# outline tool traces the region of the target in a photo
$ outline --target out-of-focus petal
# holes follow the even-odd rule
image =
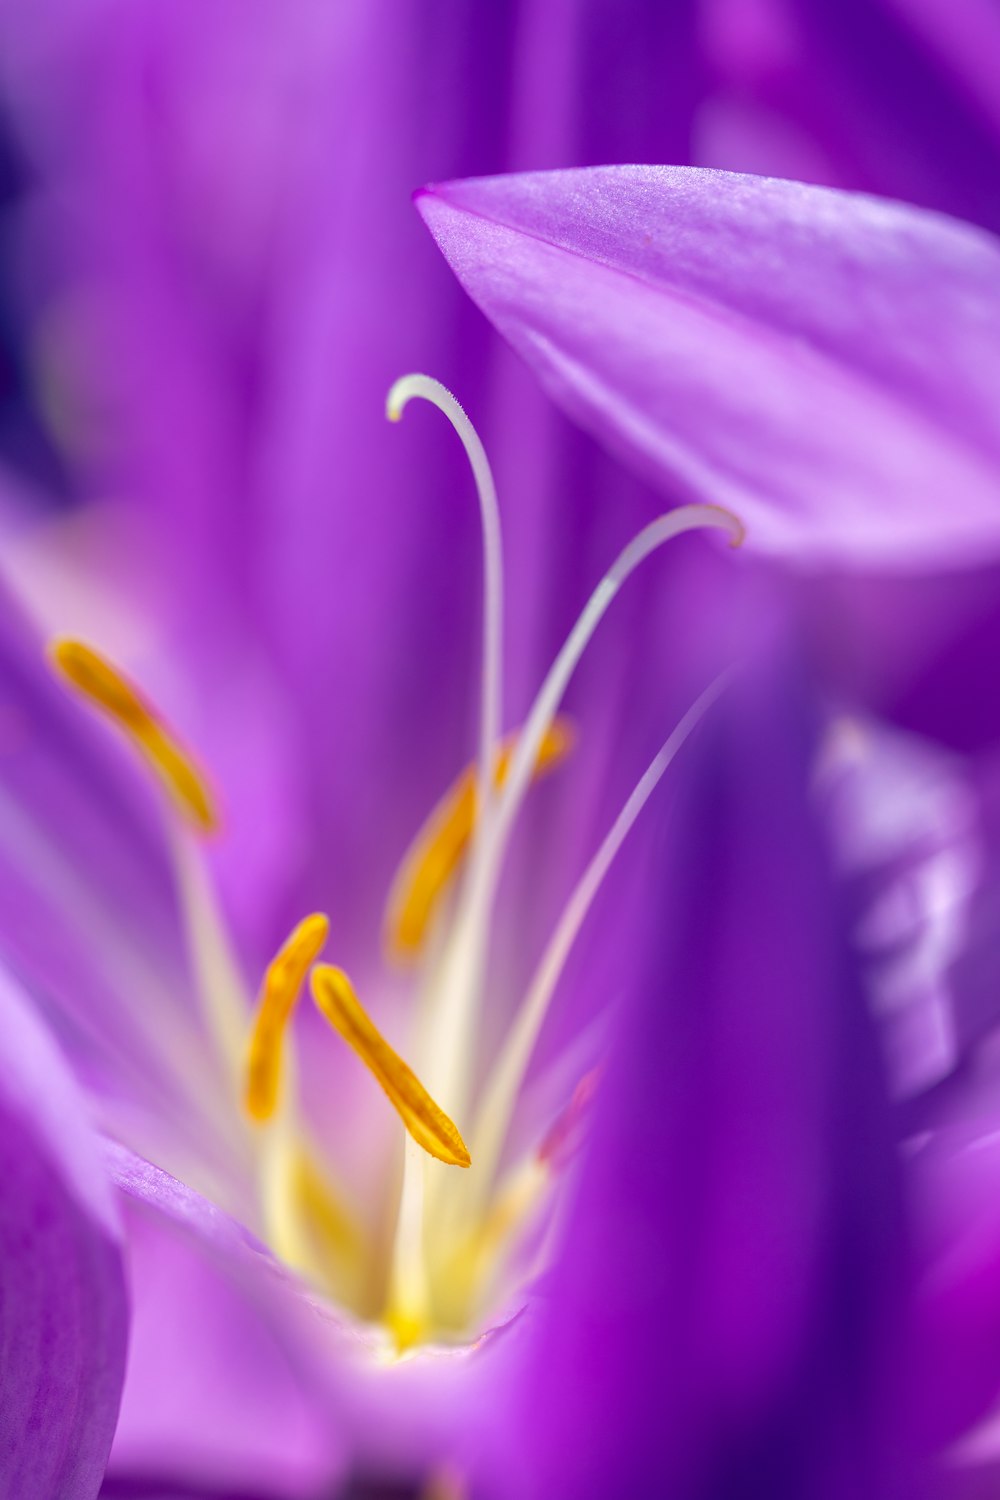
[[[133,1286],[134,1311],[122,1409],[109,1468],[125,1494],[129,1483],[159,1483],[163,1492],[233,1487],[280,1500],[297,1500],[323,1493],[342,1466],[343,1436],[321,1369],[330,1316],[311,1303],[302,1284],[241,1225],[191,1189],[116,1144],[106,1144],[106,1162],[122,1199]]]
[[[611,167],[452,182],[427,190],[418,199],[421,212],[463,284],[570,414],[675,497],[695,496],[731,507],[746,522],[750,546],[800,559],[900,565],[973,561],[1000,548],[1000,511],[994,480],[1000,458],[1000,422],[993,393],[1000,373],[1000,246],[966,225],[897,205],[794,183],[675,167]]]
[[[648,889],[652,961],[636,994],[625,1003],[557,1256],[512,1367],[515,1373],[501,1451],[523,1465],[512,1494],[585,1498],[615,1493],[710,1497],[766,1493],[772,1497],[913,1496],[905,1446],[900,1444],[896,1362],[903,1347],[901,1220],[892,1128],[864,1000],[846,944],[822,839],[807,801],[813,746],[799,684],[780,659],[746,669],[719,703],[685,769],[675,819],[662,835],[671,878]]]
[[[921,1426],[935,1446],[956,1445],[981,1464],[1000,1455],[1000,1437],[996,1416],[1000,1393],[1000,1136],[996,1106],[997,1069],[994,1062],[987,1079],[965,1091],[978,1098],[978,1113],[948,1122],[915,1141],[907,1159],[922,1275],[918,1294],[922,1343],[919,1392]],[[969,1111],[969,1099],[962,1100],[962,1111]]]
[[[43,637],[0,587],[0,951],[57,1032],[80,1080],[102,1101],[102,1121],[153,1153],[183,1146],[185,1162],[210,1155],[213,1141],[222,1144],[217,1083],[204,1042],[204,1020],[196,1007],[163,818],[152,782],[117,736],[57,682],[46,661]]]
[[[994,561],[981,567],[932,571],[915,577],[888,573],[839,572],[822,579],[801,579],[797,604],[803,630],[807,632],[824,676],[841,697],[912,732],[935,739],[961,752],[981,754],[1000,743],[1000,698],[982,689],[1000,655],[1000,569]]]
[[[99,1489],[115,1425],[123,1377],[128,1313],[115,1205],[99,1151],[74,1082],[48,1035],[5,975],[0,975],[0,1328],[0,1493],[23,1500],[93,1500]]]
[[[967,985],[959,984],[955,966],[961,966],[970,935],[985,851],[978,802],[964,763],[932,743],[887,731],[876,723],[844,717],[831,723],[821,755],[823,803],[855,915],[855,936],[874,1010],[881,1027],[890,1085],[895,1096],[906,1099],[934,1086],[951,1073],[964,1053],[990,1023],[984,1017],[976,1026]],[[992,1022],[1000,1021],[1000,999],[992,997]]]
[[[1000,16],[990,0],[966,0],[944,7],[935,0],[704,0],[702,33],[705,64],[713,71],[715,86],[696,127],[695,160],[704,165],[795,177],[897,197],[1000,230],[1000,202],[994,188],[1000,163],[1000,86],[993,62],[1000,47]]]

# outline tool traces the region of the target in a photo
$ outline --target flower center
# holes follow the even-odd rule
[[[262,1225],[275,1251],[340,1300],[367,1316],[373,1311],[365,1268],[380,1261],[386,1267],[375,1309],[399,1352],[430,1339],[453,1341],[473,1336],[533,1269],[547,1206],[583,1127],[595,1076],[588,1072],[521,1159],[505,1164],[510,1128],[533,1050],[569,953],[621,845],[677,751],[724,686],[721,678],[705,690],[658,751],[580,877],[554,929],[483,1086],[476,1045],[491,955],[497,890],[513,826],[532,780],[562,764],[574,735],[559,711],[566,688],[594,632],[620,588],[645,559],[672,537],[695,528],[721,528],[738,545],[743,527],[717,506],[687,505],[655,519],[623,550],[594,591],[541,686],[520,732],[500,740],[502,570],[500,525],[493,479],[479,437],[452,395],[426,376],[409,376],[392,387],[386,407],[394,420],[415,396],[430,401],[446,414],[469,456],[481,512],[485,584],[478,758],[432,811],[402,862],[386,903],[386,955],[414,976],[415,1071],[381,1034],[344,972],[320,960],[329,935],[329,919],[318,912],[301,921],[268,966],[252,1013],[194,838],[217,830],[218,820],[204,778],[150,702],[108,660],[78,641],[56,642],[52,662],[71,686],[123,730],[163,782],[176,815],[167,822],[195,975],[226,1088],[247,1125]],[[367,1244],[299,1107],[292,1015],[307,983],[317,1009],[372,1073],[405,1125],[402,1177],[385,1186],[396,1203],[390,1247]]]

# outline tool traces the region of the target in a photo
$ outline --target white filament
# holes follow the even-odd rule
[[[462,1114],[465,1104],[464,1076],[480,993],[491,908],[510,832],[531,778],[544,737],[550,729],[572,675],[604,614],[624,583],[648,556],[674,537],[695,529],[712,528],[728,531],[735,545],[742,539],[743,527],[731,513],[714,505],[694,504],[681,507],[654,520],[624,548],[593,592],[545,678],[515,744],[505,783],[497,798],[494,818],[482,836],[457,916],[436,1005],[434,1021],[435,1044],[427,1060],[433,1071],[433,1091],[449,1112]]]
[[[242,1085],[244,1057],[251,1006],[233,951],[225,921],[198,853],[184,830],[175,828],[173,820],[168,820],[167,829],[188,954],[204,1017],[233,1097],[238,1098]]]
[[[743,528],[730,511],[713,505],[693,504],[678,508],[653,520],[625,547],[595,589],[551,667],[535,699],[523,729],[516,742],[492,830],[492,847],[486,879],[497,872],[513,822],[527,789],[544,739],[549,731],[572,676],[597,627],[620,588],[645,559],[671,539],[691,530],[716,528],[729,532],[735,546],[742,538]]]
[[[481,520],[484,578],[484,603],[482,653],[482,678],[478,764],[478,806],[482,829],[488,825],[492,804],[493,759],[500,732],[502,673],[502,550],[500,522],[495,484],[485,449],[470,419],[454,396],[441,382],[422,374],[408,374],[395,382],[387,395],[386,410],[389,420],[398,421],[411,398],[423,399],[438,408],[447,418],[463,445],[476,485]]]
[[[569,897],[535,972],[524,1001],[505,1042],[489,1082],[472,1137],[471,1154],[474,1165],[477,1203],[481,1201],[491,1186],[519,1091],[553,994],[577,936],[617,854],[646,803],[688,737],[724,689],[729,672],[721,674],[688,709],[639,780]]]

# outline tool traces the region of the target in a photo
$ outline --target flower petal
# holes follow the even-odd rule
[[[122,1197],[134,1291],[134,1316],[122,1410],[109,1468],[124,1492],[147,1477],[167,1493],[226,1485],[284,1499],[319,1493],[340,1467],[342,1436],[322,1372],[328,1326],[310,1302],[303,1284],[280,1264],[245,1228],[202,1196],[119,1145],[106,1142],[106,1165]]]
[[[995,995],[976,1024],[969,985],[958,982],[970,940],[983,856],[976,797],[964,764],[929,742],[887,731],[876,723],[852,718],[833,722],[825,739],[820,782],[832,840],[856,915],[855,937],[873,1010],[881,1029],[891,1090],[898,1099],[912,1098],[946,1078],[990,1022],[1000,1018]]]
[[[536,371],[552,397],[573,417],[678,499],[692,496],[730,506],[747,523],[749,546],[801,558],[895,564],[968,562],[1000,549],[1000,507],[995,478],[1000,455],[1000,417],[993,394],[1000,374],[1000,246],[982,231],[898,204],[787,182],[689,168],[623,166],[453,182],[427,190],[418,199],[419,210],[466,289]]]
[[[644,982],[623,1009],[619,1039],[609,1058],[559,1252],[534,1314],[533,1357],[516,1371],[501,1449],[522,1463],[520,1496],[605,1494],[840,1496],[896,1494],[886,1464],[898,1439],[893,1410],[893,1349],[901,1326],[899,1196],[889,1114],[875,1059],[874,1036],[846,948],[823,846],[808,803],[811,734],[799,684],[780,658],[737,677],[700,736],[670,833],[670,880],[650,888],[651,956]]]
[[[55,680],[45,661],[43,640],[3,588],[0,582],[0,952],[55,1029],[80,1081],[101,1101],[102,1122],[151,1152],[172,1152],[171,1161],[204,1161],[223,1140],[216,1073],[203,1042],[204,1022],[196,1003],[163,820],[152,784],[125,747]]]
[[[0,1493],[23,1500],[87,1500],[98,1493],[116,1421],[125,1361],[127,1305],[114,1202],[97,1147],[72,1078],[45,1031],[7,977],[0,975],[0,1290]]]
[[[967,1439],[974,1424],[990,1422],[992,1437],[970,1443],[980,1458],[998,1453],[996,1414],[1000,1385],[1000,1251],[1000,1137],[995,1103],[997,1078],[994,1069],[977,1119],[949,1121],[919,1142],[908,1163],[920,1251],[921,1278],[919,1307],[924,1351],[920,1366],[921,1423],[934,1442],[943,1446]]]

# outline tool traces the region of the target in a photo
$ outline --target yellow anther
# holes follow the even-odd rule
[[[387,945],[393,958],[402,963],[414,960],[421,951],[435,910],[469,844],[477,819],[477,790],[475,769],[470,767],[462,774],[429,815],[404,858],[390,892],[386,916]],[[558,765],[572,749],[573,731],[569,720],[561,717],[555,720],[542,741],[535,767],[536,778]],[[518,737],[511,735],[503,742],[494,760],[494,782],[497,788],[504,785]]]
[[[248,1050],[246,1072],[245,1108],[252,1119],[262,1122],[269,1120],[277,1108],[282,1066],[283,1039],[287,1025],[309,970],[325,944],[329,929],[328,917],[317,913],[307,917],[298,924],[266,970]]]
[[[154,708],[116,667],[90,647],[76,640],[60,639],[51,644],[49,654],[53,665],[76,690],[110,717],[128,735],[162,780],[182,814],[202,832],[210,832],[218,826],[216,811],[204,779],[187,753],[172,735]]]
[[[368,1067],[398,1112],[412,1138],[433,1157],[450,1165],[469,1167],[471,1163],[469,1153],[456,1126],[434,1101],[409,1067],[383,1038],[361,1005],[347,976],[340,970],[328,965],[318,965],[312,970],[311,985],[314,999],[321,1012]]]

